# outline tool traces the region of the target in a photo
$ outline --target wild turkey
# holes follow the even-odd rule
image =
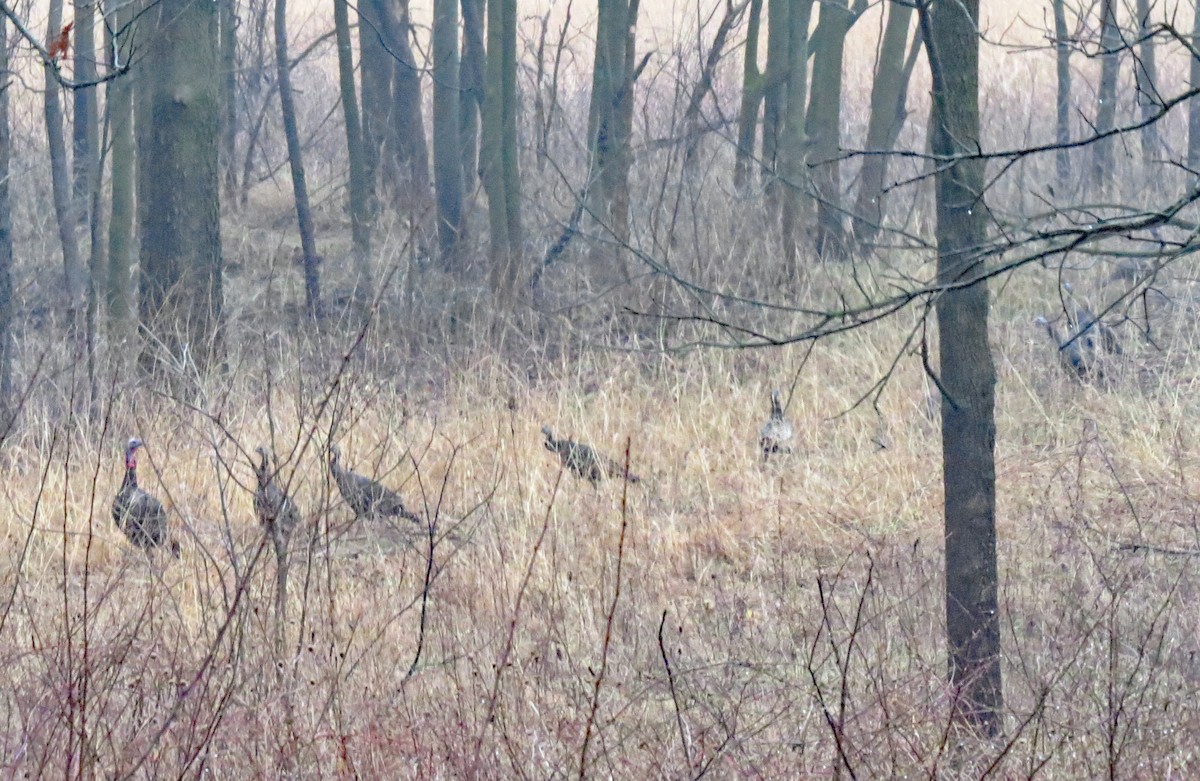
[[[332,475],[341,495],[355,513],[356,518],[367,516],[402,517],[414,523],[422,523],[422,519],[406,509],[399,495],[374,480],[343,468],[340,463],[340,451],[336,446],[330,445],[329,466]]]
[[[1064,342],[1059,333],[1057,326],[1049,321],[1043,316],[1038,316],[1034,322],[1043,328],[1052,340],[1059,352],[1059,358],[1064,369],[1081,379],[1093,376],[1098,378],[1102,376],[1095,344],[1090,335],[1085,333],[1068,342]]]
[[[254,451],[260,458],[260,463],[255,466],[257,487],[254,498],[254,507],[259,521],[274,537],[278,533],[277,545],[281,541],[285,549],[292,533],[299,524],[299,514],[294,503],[274,481],[275,473],[271,468],[271,459],[265,447],[260,446]]]
[[[1068,292],[1067,321],[1074,334],[1084,335],[1093,339],[1097,337],[1100,345],[1106,353],[1118,355],[1124,353],[1119,338],[1114,329],[1102,321],[1085,303],[1075,296],[1072,285],[1064,282],[1063,288]]]
[[[172,554],[178,558],[180,554],[179,543],[174,540],[168,540],[168,519],[164,508],[160,501],[138,486],[136,452],[144,444],[139,438],[131,438],[125,453],[125,477],[112,505],[112,515],[114,522],[135,546],[147,550],[158,549],[169,542]]]
[[[774,389],[771,395],[771,409],[770,416],[760,429],[759,444],[765,461],[767,461],[772,453],[791,453],[790,442],[793,436],[793,427],[784,415],[782,394],[780,390]]]
[[[626,470],[623,465],[599,452],[589,445],[567,439],[555,439],[550,426],[542,426],[542,432],[545,437],[545,448],[558,456],[563,465],[577,476],[589,480],[595,487],[601,480],[611,477],[622,477],[632,483],[640,483],[640,477]]]

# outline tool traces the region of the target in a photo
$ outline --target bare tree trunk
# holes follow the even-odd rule
[[[220,181],[218,159],[219,107],[216,13],[215,5],[187,0],[158,0],[144,16],[141,29],[150,28],[139,40],[144,43],[138,106],[138,205],[140,245],[140,317],[150,337],[142,356],[142,365],[152,371],[165,361],[206,369],[219,354],[223,300],[219,205]]]
[[[433,75],[433,126],[434,168],[437,210],[437,230],[441,260],[447,270],[457,269],[459,265],[459,245],[463,223],[463,196],[461,130],[459,118],[458,0],[434,0],[434,16],[432,37]]]
[[[988,340],[989,302],[985,261],[976,252],[986,241],[986,209],[983,203],[984,167],[980,160],[965,159],[939,169],[936,175],[938,260],[937,283],[946,288],[936,302],[940,350],[941,387],[946,395],[941,401],[945,509],[946,611],[950,686],[954,696],[954,721],[990,737],[1002,729],[1002,691],[995,514],[994,408],[995,370]],[[944,160],[975,153],[980,147],[980,123],[978,99],[978,0],[920,6],[921,21],[932,74],[933,100],[932,147]]]
[[[9,55],[7,43],[7,17],[0,16],[0,74],[7,75],[0,91],[0,444],[4,441],[14,424],[15,407],[14,398],[13,361],[15,346],[15,336],[13,332],[14,312],[12,273],[13,255],[11,208],[9,193],[9,182],[11,151],[11,140],[9,118],[9,98],[11,81],[7,77],[9,70]]]
[[[1070,155],[1066,145],[1070,140],[1070,108],[1071,94],[1070,49],[1067,39],[1068,34],[1065,11],[1065,0],[1053,0],[1053,9],[1055,25],[1056,72],[1057,82],[1056,107],[1056,142],[1059,146],[1055,153],[1056,169],[1056,177],[1060,188],[1066,185],[1070,177]]]
[[[409,19],[408,0],[401,0],[391,3],[386,0],[373,0],[383,28],[392,66],[392,93],[389,103],[392,107],[388,128],[390,132],[385,142],[390,160],[386,168],[396,176],[392,189],[401,199],[414,203],[423,211],[430,193],[429,156],[423,120],[420,75],[409,41],[411,26]]]
[[[1116,17],[1116,0],[1101,0],[1101,74],[1098,92],[1098,107],[1095,124],[1095,131],[1098,135],[1111,132],[1115,126],[1116,96],[1121,42]],[[1105,137],[1094,143],[1092,174],[1091,178],[1093,187],[1103,187],[1113,178],[1113,137]]]
[[[225,199],[232,204],[237,196],[237,132],[238,128],[237,91],[237,27],[236,0],[219,0],[220,60],[221,86],[221,158],[224,175]]]
[[[908,71],[905,67],[905,57],[912,12],[911,5],[893,0],[886,4],[888,15],[879,51],[872,88],[866,143],[866,150],[872,153],[863,158],[858,192],[854,212],[853,227],[855,238],[860,244],[867,245],[874,241],[883,223],[883,192],[888,163],[887,153],[891,152],[905,118],[903,110],[908,86]]]
[[[805,109],[807,104],[809,32],[813,0],[795,0],[790,7],[788,18],[789,26],[786,47],[788,55],[786,91],[782,98],[786,111],[783,118],[776,158],[780,177],[777,195],[780,200],[782,241],[785,259],[785,273],[790,280],[798,276],[798,246],[802,240],[805,207],[810,203],[808,188],[809,181],[807,157],[809,140],[806,134]]]
[[[362,131],[364,151],[364,162],[372,189],[371,207],[373,215],[377,208],[374,198],[375,188],[379,185],[381,159],[390,113],[395,110],[391,83],[394,64],[384,45],[385,30],[382,18],[375,0],[363,0],[357,4],[362,103]],[[397,178],[394,172],[386,176],[389,189],[394,189]]]
[[[45,64],[44,114],[51,165],[51,179],[55,212],[63,256],[64,288],[68,318],[73,324],[82,300],[83,268],[78,239],[79,214],[72,197],[61,100],[61,88],[55,77],[56,64]],[[63,0],[50,0],[49,7],[47,40],[56,40],[62,27]]]
[[[739,113],[738,138],[734,177],[735,186],[739,189],[745,188],[754,153],[759,110],[763,95],[763,76],[758,67],[757,61],[761,23],[762,0],[751,0],[743,64],[742,99]]]
[[[1194,99],[1188,101],[1188,144],[1187,165],[1192,172],[1200,171],[1200,100]],[[1192,57],[1190,61],[1189,76],[1189,87],[1193,90],[1200,89],[1200,58]],[[1200,49],[1200,7],[1194,13],[1193,29],[1191,39],[1192,46]]]
[[[713,90],[717,69],[722,59],[729,36],[739,23],[749,0],[742,0],[737,5],[727,1],[724,15],[714,35],[712,44],[707,54],[697,83],[690,96],[681,121],[685,135],[685,148],[684,165],[688,165],[693,158],[697,145],[707,130],[699,123],[704,101]]]
[[[106,107],[111,138],[110,152],[111,194],[108,245],[108,267],[107,290],[108,336],[114,355],[120,355],[122,347],[130,337],[131,293],[131,273],[134,253],[133,238],[135,219],[135,148],[133,114],[133,79],[125,77],[106,82]],[[110,27],[119,36],[109,42],[110,65],[116,65],[111,56],[116,51],[122,64],[127,63],[131,53],[133,5],[122,0],[110,0]]]
[[[373,285],[370,264],[370,244],[371,218],[370,199],[371,185],[367,172],[362,131],[358,108],[347,0],[333,0],[335,28],[338,56],[339,81],[345,126],[349,167],[349,207],[351,223],[353,264],[357,278],[355,286],[355,297],[369,300],[372,296]]]
[[[278,84],[283,124],[287,146],[303,260],[306,300],[306,306],[311,317],[317,317],[320,309],[320,284],[317,253],[303,161],[303,151],[298,131],[294,100],[291,86],[287,44],[286,10],[288,0],[276,0],[274,26]]]
[[[774,192],[778,147],[780,142],[781,130],[786,118],[786,100],[789,81],[792,76],[790,69],[792,62],[788,52],[789,41],[793,34],[788,20],[793,0],[768,0],[768,29],[766,73],[763,86],[762,172],[769,192]],[[807,41],[807,29],[803,34]]]
[[[498,312],[510,312],[516,291],[522,242],[520,211],[520,188],[516,120],[517,103],[516,84],[516,3],[512,0],[488,0],[488,38],[486,80],[486,97],[484,105],[483,170],[489,205],[490,245],[490,284],[497,303]]]
[[[480,119],[485,97],[484,75],[486,54],[484,49],[483,0],[460,0],[463,19],[463,52],[461,72],[460,116],[463,151],[463,181],[466,192],[474,191],[480,167]]]
[[[1153,154],[1159,145],[1157,124],[1150,121],[1161,110],[1162,100],[1157,88],[1158,78],[1156,63],[1155,42],[1149,33],[1151,8],[1150,0],[1137,0],[1138,27],[1140,42],[1135,63],[1135,77],[1137,88],[1137,98],[1142,121],[1148,123],[1141,130],[1141,147],[1144,166],[1151,164]]]
[[[841,194],[840,138],[842,91],[842,71],[845,41],[852,19],[846,0],[824,0],[820,5],[820,20],[814,34],[815,44],[811,93],[806,120],[806,130],[811,144],[809,160],[817,203],[817,230],[815,248],[818,257],[844,259],[848,249],[842,217]]]

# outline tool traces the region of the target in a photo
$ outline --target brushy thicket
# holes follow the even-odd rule
[[[1073,382],[1031,319],[1059,307],[1058,268],[1032,267],[994,283],[993,341],[999,375],[997,465],[1006,737],[981,757],[954,756],[945,679],[939,432],[910,334],[925,312],[915,308],[808,348],[641,350],[656,326],[629,319],[603,273],[593,273],[586,234],[545,277],[544,299],[517,319],[503,347],[478,336],[471,318],[486,298],[425,262],[404,214],[382,218],[375,262],[384,285],[375,308],[357,309],[346,290],[348,226],[338,195],[320,201],[319,228],[331,315],[319,324],[300,322],[300,273],[289,264],[287,183],[266,183],[224,221],[228,278],[228,366],[187,385],[139,377],[116,355],[106,355],[90,389],[79,352],[50,314],[54,232],[39,158],[20,159],[19,206],[22,422],[0,448],[0,765],[8,776],[285,778],[808,777],[1194,778],[1200,671],[1195,466],[1198,460],[1195,272],[1185,260],[1164,271],[1147,306],[1154,342],[1124,323],[1125,350],[1100,383]],[[822,306],[839,292],[929,276],[932,256],[916,250],[884,252],[856,266],[811,264],[802,282],[778,287],[779,245],[760,196],[732,190],[730,142],[721,133],[701,146],[702,161],[684,177],[677,147],[641,143],[633,172],[633,242],[691,279],[725,291]],[[1008,148],[1051,136],[1049,55],[985,50],[987,142]],[[524,155],[531,261],[556,237],[582,175],[586,91],[565,86],[551,141],[552,167]],[[109,517],[125,440],[145,439],[140,481],[165,502],[184,551],[180,561],[132,550]],[[252,511],[252,449],[270,446],[305,520],[294,541],[286,619],[275,614],[275,559]],[[338,443],[346,463],[398,490],[428,522],[425,528],[353,524],[325,469],[326,444]],[[643,483],[590,485],[564,473],[540,442],[544,423],[631,463]],[[670,137],[681,108],[671,79],[689,76],[668,59],[638,94],[638,139]],[[862,138],[877,17],[861,20],[847,56],[846,146]],[[754,449],[771,387],[782,387],[797,434],[793,454],[764,465]],[[991,192],[993,210],[1023,214],[1053,165],[1039,157],[1014,168]],[[675,301],[780,333],[802,320],[719,299]],[[1065,275],[1097,303],[1119,294],[1103,256],[1066,266]],[[897,195],[893,219],[929,236],[930,195],[925,185]],[[1121,154],[1122,196],[1135,203],[1150,174]],[[721,106],[735,106],[736,61],[721,76]],[[672,336],[682,344],[724,336],[684,324]],[[325,79],[307,95],[309,118],[333,95]],[[907,127],[900,146],[922,149],[921,120]],[[481,258],[487,245],[481,213],[470,231]],[[917,81],[912,116],[924,118],[924,82]],[[1184,69],[1165,57],[1163,80],[1178,82]],[[341,170],[334,136],[326,179]],[[35,149],[36,122],[16,131]]]

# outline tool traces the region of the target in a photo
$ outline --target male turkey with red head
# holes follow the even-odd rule
[[[112,509],[113,520],[135,546],[147,550],[158,548],[169,542],[173,555],[179,557],[179,546],[176,541],[168,539],[167,516],[164,508],[159,500],[138,486],[136,452],[144,443],[136,437],[129,441],[125,454],[125,477],[114,501]]]

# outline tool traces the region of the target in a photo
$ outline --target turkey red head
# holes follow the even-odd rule
[[[143,442],[139,439],[135,437],[129,440],[125,455],[125,464],[127,469],[136,469],[136,450],[143,446]]]

